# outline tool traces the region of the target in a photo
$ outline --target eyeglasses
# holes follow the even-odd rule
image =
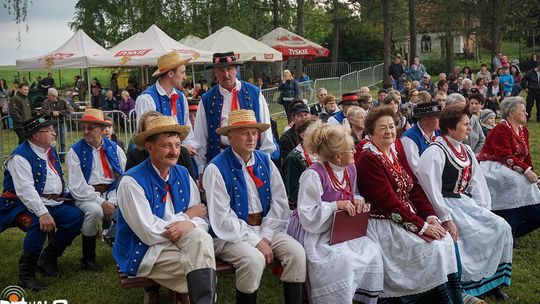
[[[39,133],[54,133],[54,128],[52,127],[49,128],[45,130],[41,130],[37,132]]]

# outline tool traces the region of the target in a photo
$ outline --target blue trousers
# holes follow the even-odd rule
[[[56,226],[56,231],[53,238],[62,245],[69,246],[75,237],[76,237],[80,234],[83,221],[85,215],[77,208],[68,204],[63,204],[53,207],[47,207],[49,213],[54,219]],[[39,219],[36,215],[26,209],[25,213],[31,217],[31,223],[26,231],[26,235],[24,239],[23,247],[24,251],[36,255],[40,255],[47,235],[44,231],[40,230]]]

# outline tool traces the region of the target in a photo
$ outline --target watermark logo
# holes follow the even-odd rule
[[[26,300],[26,293],[24,289],[18,286],[13,285],[5,288],[0,295],[0,304],[47,304],[47,301],[30,301]],[[49,303],[56,304],[69,304],[67,300],[63,299],[58,300],[54,300]]]
[[[8,303],[25,303],[25,301],[26,293],[24,289],[18,286],[9,286],[5,288],[2,292],[0,296],[0,304]]]

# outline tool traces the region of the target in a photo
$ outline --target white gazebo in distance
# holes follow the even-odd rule
[[[202,41],[202,38],[199,37],[194,35],[187,35],[187,36],[179,40],[178,42],[182,44],[187,46],[194,47],[198,42]]]
[[[94,67],[92,60],[94,58],[105,53],[107,49],[105,49],[93,40],[82,30],[78,30],[73,36],[57,49],[43,55],[36,57],[16,60],[16,69],[19,71],[26,71],[42,69],[52,69],[85,68]]]
[[[196,44],[195,48],[204,50],[213,53],[234,52],[238,60],[242,62],[250,61],[259,62],[271,62],[282,61],[282,54],[278,51],[232,28],[227,25]]]

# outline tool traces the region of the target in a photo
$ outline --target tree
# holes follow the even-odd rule
[[[409,20],[409,32],[410,38],[409,59],[409,63],[411,64],[413,60],[417,55],[417,43],[416,34],[417,36],[416,27],[416,5],[415,0],[408,0]]]
[[[28,4],[28,0],[5,0],[3,5],[4,9],[7,9],[9,15],[13,15],[13,20],[19,27],[17,36],[17,40],[20,48],[22,41],[21,37],[20,24],[22,23],[26,23],[25,29],[27,33],[29,29],[27,21]]]
[[[389,12],[390,8],[390,4],[391,0],[382,0],[383,23],[384,33],[384,53],[383,76],[384,74],[383,81],[384,84],[390,84],[390,78],[388,73],[390,64],[391,41],[390,24],[391,21]]]

